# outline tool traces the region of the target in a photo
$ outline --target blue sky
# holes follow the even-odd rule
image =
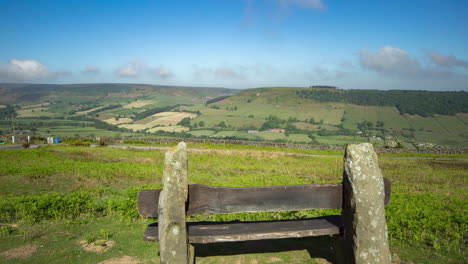
[[[389,89],[468,90],[468,1],[460,0],[435,1],[429,0],[396,1],[266,0],[135,1],[73,0],[49,1],[45,0],[0,0],[0,82],[59,83],[80,83],[113,82],[240,88],[279,86],[335,85],[347,89]]]

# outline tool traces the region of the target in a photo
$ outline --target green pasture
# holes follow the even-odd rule
[[[22,109],[17,111],[18,117],[22,118],[26,118],[45,117],[52,117],[57,116],[57,114],[52,112],[47,111],[50,109],[41,107],[35,107],[37,108],[32,108]]]
[[[0,258],[0,263],[97,263],[126,256],[144,263],[159,263],[157,255],[158,244],[142,242],[141,237],[146,225],[153,220],[138,217],[136,210],[136,194],[141,189],[160,188],[163,166],[164,150],[119,149],[107,147],[46,146],[36,149],[0,151],[0,255],[22,246],[29,246],[36,249],[28,258]],[[386,210],[391,249],[405,263],[463,263],[466,258],[467,250],[465,241],[468,229],[466,194],[468,160],[398,159],[381,156],[379,163],[384,176],[392,180],[392,199]],[[239,187],[337,182],[341,180],[342,168],[342,153],[338,152],[285,149],[269,147],[189,144],[188,147],[205,148],[207,152],[189,152],[189,182],[217,186]],[[273,260],[280,263],[323,263],[321,259],[327,254],[331,241],[325,237],[320,240],[295,240],[284,243],[278,241],[269,246],[286,249],[290,243],[308,244],[316,250],[298,250],[279,252],[224,256],[222,246],[211,249],[216,255],[196,258],[201,263],[269,263]],[[260,220],[293,219],[329,214],[329,210],[292,212],[195,216],[191,220]],[[103,253],[87,252],[82,247],[79,241],[87,241],[91,244],[102,239],[112,241],[113,246]],[[334,154],[330,155],[298,156],[293,153]],[[410,154],[418,156],[428,157],[420,154]]]
[[[189,132],[188,133],[195,136],[210,136],[216,133],[214,132],[216,131],[209,130],[193,130]]]
[[[93,127],[83,127],[61,126],[55,127],[42,127],[38,129],[39,133],[60,136],[70,136],[72,137],[78,135],[81,137],[93,136],[100,137],[128,137],[137,136],[143,134],[129,133],[116,131],[112,131],[101,129],[97,129]]]
[[[333,145],[345,145],[351,143],[355,143],[357,144],[363,142],[368,142],[367,138],[363,137],[355,136],[320,136],[316,136],[317,141],[324,144]]]
[[[385,127],[395,129],[410,128],[410,126],[407,119],[400,115],[399,111],[395,107],[373,106],[367,106],[347,105],[345,109],[346,112],[344,116],[345,120],[343,124],[344,128],[350,129],[357,130],[356,124],[363,121],[369,121],[374,123],[375,125],[378,120],[384,122]]]
[[[449,116],[435,115],[434,117],[437,122],[446,129],[449,133],[459,135],[464,133],[468,133],[468,129],[466,124],[461,120],[455,116]]]

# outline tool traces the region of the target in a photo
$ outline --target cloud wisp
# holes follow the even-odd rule
[[[450,68],[455,67],[460,67],[467,68],[468,70],[468,61],[459,59],[456,57],[452,55],[445,55],[434,50],[425,50],[426,54],[434,64],[440,67]]]
[[[322,10],[326,8],[324,3],[320,0],[279,0],[281,5],[283,8],[287,8],[290,6],[296,6],[302,8],[320,10]]]
[[[160,79],[165,79],[163,80],[170,78],[174,76],[174,72],[170,69],[166,67],[160,66],[153,69],[150,69],[149,72],[150,75],[156,77]]]
[[[137,59],[130,62],[123,65],[122,65],[114,71],[114,74],[119,77],[126,78],[138,78],[143,71],[146,67],[145,63]]]
[[[36,60],[28,59],[20,59],[12,58],[5,64],[0,64],[0,82],[20,82],[37,81],[45,79],[49,79],[60,76],[66,75],[70,75],[71,73],[67,71],[63,71],[55,72],[51,71],[46,65]]]
[[[101,73],[101,72],[100,68],[94,65],[87,65],[83,71],[82,69],[81,73],[84,75],[97,75]]]

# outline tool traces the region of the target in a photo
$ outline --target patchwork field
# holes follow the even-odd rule
[[[76,114],[81,115],[85,115],[91,112],[99,110],[107,106],[98,106],[100,107],[96,107],[88,110],[82,111],[77,112]]]
[[[147,132],[152,133],[159,131],[174,132],[184,132],[189,131],[189,128],[181,126],[169,126],[165,127],[157,127],[150,129],[147,130]]]
[[[118,120],[115,118],[111,118],[103,120],[104,122],[114,125],[125,124],[133,122],[133,119],[129,118],[118,118]]]
[[[137,124],[144,124],[149,127],[147,128],[153,127],[158,125],[163,126],[170,126],[175,125],[185,118],[194,118],[198,116],[196,114],[179,112],[161,112],[163,113],[158,113],[141,120],[140,120],[134,123]]]
[[[153,102],[155,101],[143,100],[136,100],[138,101],[134,101],[129,104],[123,106],[123,108],[129,109],[136,108],[143,108],[141,107],[151,104],[155,103]]]
[[[42,103],[36,104],[21,106],[22,109],[36,108],[44,106],[47,106],[51,104],[50,102],[46,102]]]
[[[194,118],[197,116],[196,114],[180,112],[161,112],[137,121],[133,123],[123,124],[119,124],[119,127],[130,129],[134,131],[143,130],[153,128],[157,126],[161,127],[163,126],[174,127],[167,130],[163,129],[156,129],[152,130],[153,132],[160,130],[174,132],[179,132],[188,130],[188,128],[184,129],[180,127],[175,127],[182,119],[187,118]]]
[[[57,116],[57,114],[52,112],[49,112],[47,108],[39,107],[35,107],[37,108],[29,108],[23,109],[16,111],[18,117],[22,118],[41,117],[52,117]]]

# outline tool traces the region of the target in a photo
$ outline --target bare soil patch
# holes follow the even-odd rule
[[[99,264],[136,264],[140,263],[139,261],[130,256],[124,256],[122,257],[114,258],[97,263]]]
[[[111,240],[98,240],[94,242],[88,244],[85,240],[82,240],[79,242],[83,249],[87,251],[98,253],[100,253],[104,252],[113,246],[114,246],[115,242]]]
[[[38,246],[36,245],[30,244],[32,245],[27,245],[8,250],[1,253],[1,256],[5,257],[7,259],[17,258],[18,259],[27,259],[31,257],[37,250]]]

